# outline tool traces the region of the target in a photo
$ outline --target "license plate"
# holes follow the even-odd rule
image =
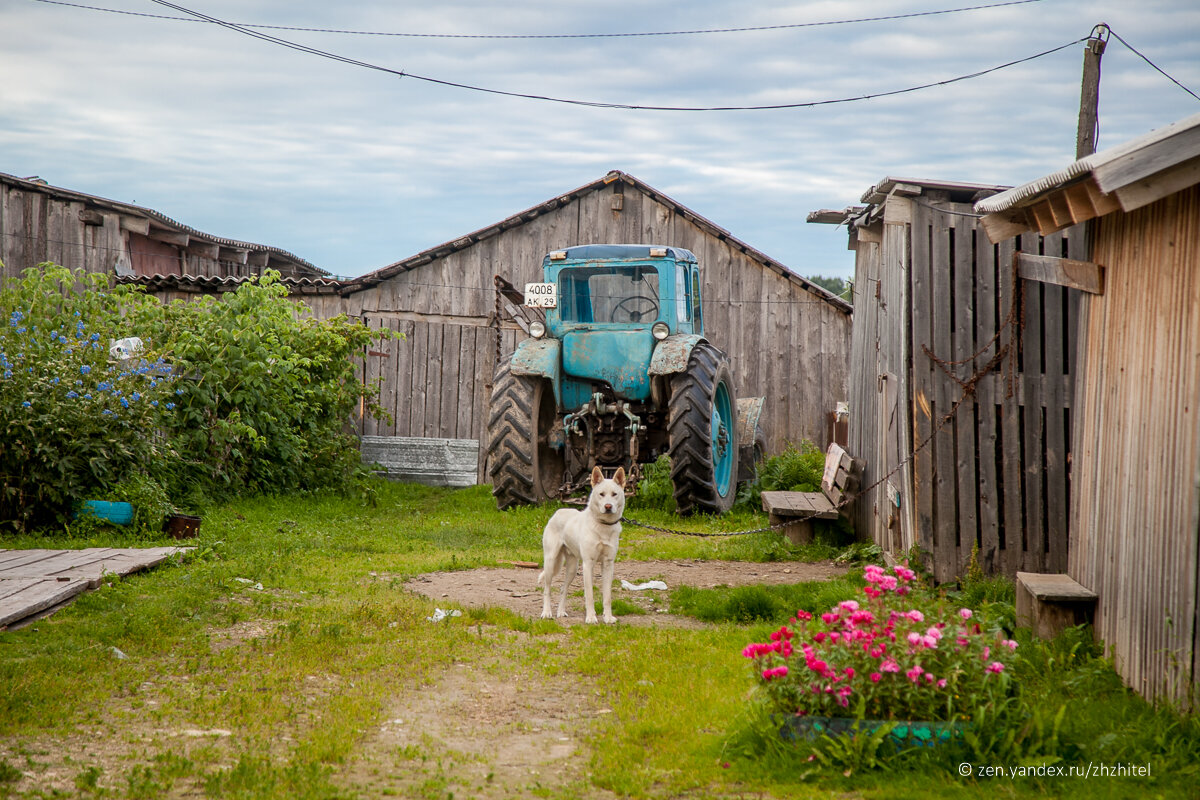
[[[525,289],[525,303],[526,307],[545,308],[555,308],[557,304],[557,288],[555,283],[527,283]]]

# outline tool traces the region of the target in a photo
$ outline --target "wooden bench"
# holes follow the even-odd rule
[[[782,525],[792,516],[798,519],[780,529],[794,545],[813,541],[812,519],[837,519],[843,499],[857,487],[859,467],[844,449],[835,443],[830,445],[826,455],[824,472],[820,492],[768,491],[762,492],[763,509],[768,513],[770,525]]]
[[[1051,639],[1067,628],[1093,621],[1097,595],[1065,574],[1048,574],[1016,572],[1016,612],[1018,625],[1030,627],[1035,635],[1044,639]]]

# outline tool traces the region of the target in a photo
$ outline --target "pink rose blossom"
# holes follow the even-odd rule
[[[906,672],[906,676],[910,679],[909,680],[915,683],[919,681],[920,677],[924,670],[918,664]]]
[[[973,612],[967,608],[961,608],[958,613],[960,617],[964,620],[968,620],[973,616]]]
[[[986,667],[987,671],[998,674],[1004,670],[1004,664],[1000,662],[994,661]]]
[[[872,672],[869,676],[870,680],[874,683],[878,683],[882,678],[882,674],[878,672]]]

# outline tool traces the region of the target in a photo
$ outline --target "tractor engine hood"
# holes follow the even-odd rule
[[[589,330],[572,330],[563,336],[562,359],[563,372],[568,376],[580,379],[608,382],[618,398],[633,401],[644,401],[649,398],[651,389],[648,371],[656,342],[649,330]]]

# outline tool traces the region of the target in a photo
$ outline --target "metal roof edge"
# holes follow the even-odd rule
[[[1200,114],[1195,114],[1078,160],[1059,170],[981,201],[975,204],[975,212],[986,215],[1008,211],[1028,204],[1045,193],[1053,190],[1093,173],[1096,169],[1190,130],[1200,125]],[[1121,187],[1111,186],[1103,189],[1107,192]]]

